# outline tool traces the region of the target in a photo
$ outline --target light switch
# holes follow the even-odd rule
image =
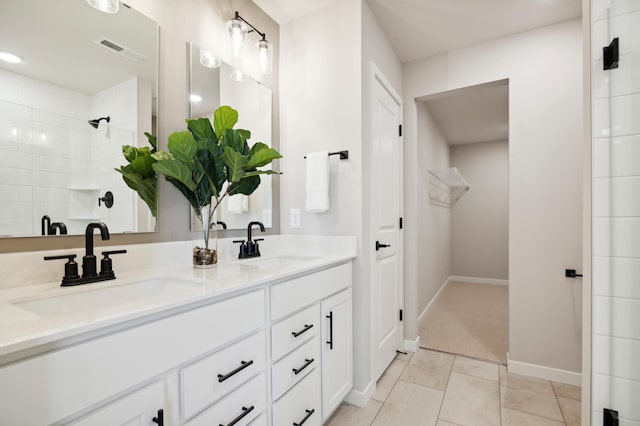
[[[300,209],[291,209],[290,212],[290,224],[291,228],[300,228]]]
[[[263,209],[262,212],[262,222],[265,227],[270,228],[272,227],[272,210],[270,209]]]

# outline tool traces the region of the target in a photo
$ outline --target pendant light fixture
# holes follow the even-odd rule
[[[242,49],[247,33],[254,31],[261,36],[261,40],[256,43],[256,47],[258,52],[258,63],[260,71],[263,75],[271,74],[273,66],[273,47],[271,43],[266,40],[266,33],[262,33],[254,26],[239,15],[239,12],[236,11],[233,19],[227,22],[227,26],[230,35],[234,57],[240,57],[242,53]],[[249,26],[252,30],[247,30]]]
[[[101,12],[113,14],[119,12],[120,0],[86,0],[90,5]]]

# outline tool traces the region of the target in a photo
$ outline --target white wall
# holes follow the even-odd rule
[[[445,168],[450,167],[450,148],[424,101],[415,104],[417,115],[417,162],[418,180],[417,193],[411,197],[415,198],[420,212],[416,221],[407,220],[405,231],[405,235],[415,235],[418,253],[417,260],[417,286],[418,314],[421,314],[451,273],[451,209],[431,203],[429,197],[429,170]]]
[[[451,166],[456,167],[470,185],[470,190],[452,207],[451,230],[451,274],[456,276],[499,279],[508,280],[508,275],[509,167],[508,141],[494,141],[451,146]]]
[[[575,20],[457,50],[405,65],[403,75],[405,107],[405,169],[407,224],[417,223],[422,212],[417,204],[422,184],[418,168],[418,145],[416,136],[418,116],[415,98],[501,79],[509,79],[510,93],[510,204],[509,266],[510,280],[510,360],[575,372],[581,370],[581,290],[579,281],[564,278],[564,268],[573,266],[580,270],[581,255],[582,138],[582,44],[580,22]],[[419,315],[415,301],[418,291],[417,271],[420,258],[418,240],[429,236],[416,235],[406,239],[406,279],[407,335],[416,334],[415,324],[409,323]]]
[[[640,46],[635,42],[640,34],[640,3],[627,1],[615,2],[611,10],[611,20],[603,2],[593,1],[595,21],[592,26],[592,85],[593,113],[592,122],[593,188],[592,213],[593,217],[592,344],[592,425],[602,424],[602,408],[618,409],[621,425],[640,425],[640,296],[638,277],[640,270],[640,206],[637,201],[640,190],[640,128],[637,117],[640,112],[640,86],[637,78],[640,61]],[[602,71],[602,46],[608,45],[613,37],[620,37],[621,58],[618,70]]]

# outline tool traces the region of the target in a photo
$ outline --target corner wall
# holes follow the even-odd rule
[[[509,79],[510,91],[510,203],[509,267],[510,275],[510,361],[532,364],[543,369],[553,368],[575,373],[581,371],[581,287],[578,281],[564,278],[563,268],[573,266],[580,270],[582,242],[582,57],[582,33],[579,19],[461,49],[404,65],[403,74],[405,109],[405,171],[407,223],[418,223],[421,212],[415,200],[419,199],[422,184],[418,167],[418,110],[414,100],[419,97],[496,80]],[[418,266],[420,262],[418,240],[426,237],[415,235],[405,243],[406,263],[405,267],[407,319],[414,322],[418,315],[416,297],[419,293]],[[406,322],[407,339],[417,332],[416,325]]]

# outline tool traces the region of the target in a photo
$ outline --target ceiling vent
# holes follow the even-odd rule
[[[101,37],[95,41],[95,43],[113,52],[125,57],[130,60],[137,63],[141,63],[145,62],[149,60],[149,58],[140,53],[133,50],[127,47],[121,45],[116,42],[105,37]]]

